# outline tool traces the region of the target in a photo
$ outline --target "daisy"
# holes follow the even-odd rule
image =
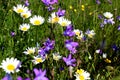
[[[11,73],[18,72],[20,70],[17,68],[21,67],[21,62],[15,58],[6,58],[6,60],[3,60],[1,64],[0,68],[4,69],[5,72],[9,74]]]
[[[95,34],[94,30],[87,30],[86,34],[87,34],[89,38],[93,38]]]
[[[40,25],[44,23],[44,21],[45,21],[43,17],[39,16],[35,16],[37,15],[33,16],[34,17],[30,18],[30,23],[33,25]]]
[[[109,12],[106,12],[102,14],[107,18],[109,18],[109,19],[113,17],[113,14]]]
[[[61,59],[62,57],[62,55],[61,57],[59,53],[53,53],[53,59],[57,61]]]
[[[45,60],[46,59],[39,56],[35,57],[34,55],[34,60],[31,61],[35,64],[38,64],[44,62]]]
[[[31,15],[31,11],[29,11],[21,13],[21,17],[25,19],[30,17]]]
[[[52,23],[57,23],[59,20],[59,15],[58,17],[54,11],[51,15],[51,17],[49,17],[48,22],[54,24]]]
[[[17,13],[21,13],[29,11],[28,10],[28,8],[23,5],[19,4],[15,7],[14,5],[13,10]]]
[[[25,49],[27,50],[22,53],[25,53],[26,55],[30,54],[34,54],[35,52],[35,48],[34,47],[32,48],[27,47],[29,48]]]
[[[26,30],[27,32],[30,27],[30,25],[25,23],[21,25],[20,26],[19,28],[20,30],[25,32]]]
[[[78,29],[75,29],[74,31],[76,35],[80,35],[80,33],[83,32]]]
[[[85,71],[83,69],[77,70],[74,76],[77,78],[74,80],[86,80],[90,79],[90,74],[86,71]]]
[[[58,23],[62,26],[67,26],[71,24],[71,20],[70,22],[69,20],[64,18],[65,17],[60,17]]]

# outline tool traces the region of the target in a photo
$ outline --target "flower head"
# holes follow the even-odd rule
[[[58,23],[62,26],[69,26],[71,23],[72,22],[67,19],[63,17],[60,17]]]
[[[63,57],[63,61],[65,62],[67,66],[76,66],[75,61],[76,63],[76,59],[74,57],[72,60],[72,55],[70,53],[67,58],[65,57]]]
[[[42,71],[42,69],[39,69],[39,70],[35,68],[33,69],[35,70],[33,70],[35,74],[36,78],[35,76],[34,80],[49,80],[46,76],[46,70]]]
[[[61,9],[60,7],[56,13],[57,16],[61,17],[65,15],[65,10],[61,10]]]
[[[21,24],[19,28],[20,30],[25,32],[26,30],[27,32],[30,27],[30,25],[25,23],[22,24],[22,26]]]
[[[21,13],[21,17],[24,19],[29,18],[31,15],[31,11],[29,11]]]
[[[43,3],[47,6],[52,5],[59,2],[57,1],[59,0],[42,0]]]
[[[19,4],[15,7],[14,5],[13,10],[17,13],[21,13],[29,11],[28,10],[28,8],[23,5]]]
[[[87,30],[86,33],[87,34],[89,38],[93,38],[95,34],[94,30]]]
[[[0,68],[4,69],[5,72],[9,74],[11,73],[18,72],[19,71],[19,67],[21,67],[21,62],[15,58],[6,58],[6,60],[3,60],[1,64]]]
[[[59,15],[58,17],[54,11],[52,14],[51,12],[51,17],[49,17],[48,22],[51,23],[57,23],[59,20]]]
[[[45,21],[43,17],[39,16],[35,16],[37,15],[33,16],[34,17],[30,18],[30,23],[33,25],[40,25],[44,23],[44,21]]]
[[[34,54],[35,52],[35,48],[34,47],[32,48],[33,47],[29,48],[29,47],[25,50],[27,51],[22,52],[26,54],[26,55],[30,54]]]
[[[113,17],[113,14],[109,12],[106,12],[102,14],[104,15],[104,16],[109,19]]]
[[[76,48],[79,44],[77,42],[73,42],[73,40],[66,40],[65,43],[65,47],[73,54],[77,52]]]
[[[31,61],[35,64],[38,64],[44,62],[45,60],[46,59],[40,56],[35,57],[34,55],[34,60]]]
[[[53,53],[53,59],[57,61],[61,59],[62,57],[62,55],[61,57],[59,53]]]
[[[85,80],[90,79],[90,73],[87,73],[89,72],[82,70],[84,69],[79,69],[81,70],[77,70],[74,76],[77,78],[74,80]]]
[[[67,36],[71,37],[75,35],[75,32],[73,30],[73,26],[72,25],[68,25],[67,27],[66,25],[66,28],[63,34],[65,35],[63,36]]]

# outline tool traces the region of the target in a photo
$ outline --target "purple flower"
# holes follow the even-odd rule
[[[111,18],[107,20],[108,23],[113,25],[114,24],[115,24],[114,20],[115,19]]]
[[[100,23],[100,27],[103,28],[104,27],[104,23]]]
[[[25,0],[25,1],[24,5],[27,6],[29,6],[29,4],[28,0]]]
[[[97,5],[98,4],[100,4],[102,3],[98,0],[96,0]]]
[[[12,31],[10,34],[13,38],[16,34],[15,33],[15,32]]]
[[[55,9],[52,5],[51,5],[47,7],[48,11],[51,11]]]
[[[4,78],[1,80],[13,80],[11,75],[10,74],[6,74]]]
[[[63,34],[65,35],[63,36],[69,36],[70,37],[75,36],[75,32],[73,30],[73,26],[71,25],[67,26],[66,25],[66,29]]]
[[[99,19],[103,19],[103,16],[99,14],[98,17]]]
[[[120,16],[117,16],[117,20],[119,20],[120,22]]]
[[[120,26],[119,24],[118,29],[120,32]]]
[[[43,3],[48,6],[51,5],[56,4],[54,3],[58,3],[58,0],[42,0]]]
[[[76,66],[75,61],[76,63],[76,59],[74,57],[72,60],[72,55],[70,53],[67,58],[65,57],[63,57],[63,61],[65,62],[67,66]]]
[[[35,70],[33,70],[35,74],[36,78],[35,76],[34,80],[49,80],[46,76],[46,70],[42,71],[42,69],[39,69],[39,70],[35,68],[33,69]]]
[[[112,44],[112,49],[115,51],[119,50],[119,48],[114,44],[113,46]]]
[[[112,1],[110,0],[108,0],[109,4],[112,4]]]
[[[61,17],[65,15],[65,10],[62,10],[60,7],[56,13],[57,16]]]
[[[32,79],[28,78],[23,79],[20,75],[19,77],[18,75],[17,80],[30,80]]]
[[[76,48],[79,44],[77,42],[73,42],[73,40],[66,40],[65,43],[65,47],[73,54],[77,52]]]

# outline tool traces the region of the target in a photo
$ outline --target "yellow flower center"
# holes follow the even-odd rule
[[[84,73],[84,70],[82,69],[78,70],[77,69],[77,73],[81,75],[82,74]]]
[[[82,80],[85,80],[84,76],[83,75],[78,77],[80,78],[78,79]]]
[[[63,26],[67,26],[66,23],[67,22],[62,22],[61,26],[62,25]]]
[[[80,32],[78,31],[74,33],[77,35],[80,35]]]
[[[22,17],[24,18],[28,18],[28,15],[27,14],[23,14]]]
[[[34,53],[34,51],[32,50],[28,50],[29,55],[30,54]]]
[[[24,12],[24,10],[22,9],[18,9],[17,12],[20,13]]]
[[[42,59],[41,58],[37,58],[36,61],[37,62],[42,62]]]
[[[13,71],[15,68],[15,66],[11,64],[10,63],[7,67],[8,70]]]
[[[52,23],[55,23],[59,21],[59,17],[55,17],[54,19],[53,17]]]
[[[27,27],[24,27],[20,30],[25,31],[29,30],[28,29]]]
[[[36,25],[40,25],[41,24],[40,20],[35,20],[34,23]]]

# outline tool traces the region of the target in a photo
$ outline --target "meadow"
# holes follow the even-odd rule
[[[119,7],[120,1],[118,0],[0,0],[0,29],[1,27],[0,34],[0,80],[120,80],[120,22],[120,5]]]

